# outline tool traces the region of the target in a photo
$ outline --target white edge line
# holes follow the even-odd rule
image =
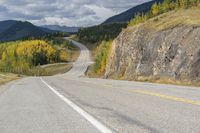
[[[112,133],[112,131],[104,125],[97,120],[92,116],[86,112],[74,103],[65,97],[57,91],[47,83],[42,79],[44,78],[40,78],[41,81],[53,92],[66,103],[77,112],[88,121],[102,133]]]

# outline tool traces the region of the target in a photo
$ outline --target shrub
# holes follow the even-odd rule
[[[106,69],[106,64],[107,66],[109,56],[112,46],[112,41],[107,41],[109,42],[104,41],[97,47],[96,52],[95,61],[94,68],[94,72],[97,74],[102,74],[104,73]]]

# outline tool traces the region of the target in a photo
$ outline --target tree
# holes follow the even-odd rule
[[[63,50],[61,50],[59,56],[60,61],[65,62],[67,61],[68,57],[67,52]]]
[[[174,0],[165,0],[162,5],[162,8],[163,12],[166,12],[170,10],[174,9],[175,5]]]
[[[33,65],[37,66],[38,65],[43,65],[48,63],[48,59],[47,55],[45,51],[42,51],[38,53],[34,53],[33,56],[33,57],[32,61]]]
[[[143,12],[141,15],[139,14],[136,15],[134,19],[133,19],[129,22],[129,26],[133,26],[146,21],[149,17],[151,15],[147,14],[143,14]]]
[[[157,16],[159,13],[160,9],[158,4],[156,3],[154,4],[153,5],[151,9],[152,14],[153,16]]]
[[[177,0],[177,4],[179,8],[188,8],[189,6],[189,1],[191,0]]]
[[[6,43],[0,44],[0,54],[1,52],[0,59],[0,70],[3,71],[16,73],[25,74],[29,74],[32,69],[33,68],[39,65],[42,65],[50,63],[54,63],[62,60],[63,61],[67,61],[68,58],[66,50],[62,50],[61,54],[60,51],[58,48],[51,45],[44,41],[40,40],[30,40],[28,41],[19,41]]]

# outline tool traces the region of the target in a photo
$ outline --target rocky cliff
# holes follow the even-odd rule
[[[121,33],[114,41],[112,45],[112,51],[110,55],[106,70],[105,77],[122,78],[122,79],[133,80],[137,79],[140,77],[166,77],[181,80],[200,80],[200,9],[191,9],[189,10],[182,10],[170,12],[159,16],[139,25],[133,27],[129,27],[121,32]]]

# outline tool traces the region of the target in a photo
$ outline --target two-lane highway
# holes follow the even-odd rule
[[[141,133],[145,132],[174,133],[200,133],[200,88],[188,87],[183,87],[171,85],[162,85],[146,83],[100,79],[90,79],[83,76],[88,66],[91,62],[88,49],[78,42],[72,41],[75,45],[79,47],[81,51],[79,59],[74,64],[73,68],[66,74],[40,78],[27,78],[16,81],[0,87],[4,91],[0,92],[0,133],[33,133],[37,132],[46,133],[80,133],[85,132],[89,133],[100,132]]]
[[[64,38],[70,41],[72,43],[77,47],[79,48],[81,52],[80,51],[80,55],[76,62],[73,64],[73,68],[70,71],[63,75],[63,76],[72,78],[76,78],[79,77],[84,76],[86,71],[88,67],[91,63],[90,54],[89,50],[86,48],[88,47],[86,47],[80,43],[72,40],[68,38]]]

